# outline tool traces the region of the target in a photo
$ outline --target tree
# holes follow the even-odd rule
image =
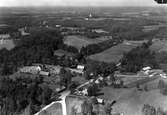
[[[71,84],[72,76],[73,75],[69,72],[71,71],[66,71],[63,67],[60,72],[60,83],[61,85],[66,87],[68,90]]]
[[[158,87],[160,89],[161,89],[165,88],[165,84],[164,80],[159,80]]]
[[[83,115],[92,115],[92,113],[93,107],[91,103],[89,103],[86,99],[82,104],[81,106],[82,112]]]
[[[96,84],[94,83],[92,83],[88,88],[88,96],[95,96],[97,94],[98,88]]]
[[[110,103],[106,103],[105,107],[105,111],[106,115],[111,115],[112,108],[112,104]]]
[[[142,109],[143,115],[156,115],[156,109],[154,107],[147,104],[144,104],[144,107]]]

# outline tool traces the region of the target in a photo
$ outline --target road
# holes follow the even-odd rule
[[[63,92],[62,92],[60,97],[58,97],[62,100],[58,101],[55,101],[41,109],[38,113],[34,114],[35,115],[40,115],[41,112],[48,109],[48,108],[57,103],[60,103],[62,106],[62,111],[63,115],[67,115],[66,101],[65,103],[66,98],[70,93],[70,91],[65,91]],[[55,107],[55,109],[56,109],[56,108]]]

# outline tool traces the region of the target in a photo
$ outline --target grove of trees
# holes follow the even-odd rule
[[[164,111],[160,108],[156,108],[153,106],[148,104],[144,104],[143,109],[142,107],[142,111],[143,115],[167,115],[167,112]]]
[[[30,108],[30,113],[32,114],[36,113],[40,109],[42,105],[46,105],[50,103],[51,101],[50,99],[52,95],[52,91],[48,86],[43,84],[43,80],[42,78],[37,76],[35,79],[27,78],[18,78],[14,80],[8,77],[2,77],[1,75],[0,84],[0,114],[3,115],[12,115],[21,113],[23,110],[29,106]]]
[[[149,42],[147,43],[143,43],[142,46],[140,46],[131,50],[131,51],[126,54],[124,54],[123,59],[122,57],[121,64],[122,68],[121,71],[126,72],[134,72],[134,73],[140,70],[142,70],[140,69],[146,66],[151,66],[153,68],[159,68],[159,64],[157,62],[155,58],[155,53],[149,50],[149,46],[150,44]]]
[[[30,65],[33,63],[38,63],[53,64],[54,62],[54,58],[53,54],[54,50],[58,49],[63,43],[62,37],[59,33],[58,31],[52,30],[40,30],[33,33],[29,36],[20,38],[21,39],[17,41],[16,47],[9,51],[5,49],[1,49],[0,52],[0,74],[5,75],[11,74],[16,71],[17,71],[18,67],[24,66],[26,65]]]

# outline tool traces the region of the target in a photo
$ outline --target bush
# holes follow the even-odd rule
[[[154,107],[147,104],[145,104],[142,110],[143,114],[144,115],[156,115],[156,109]]]

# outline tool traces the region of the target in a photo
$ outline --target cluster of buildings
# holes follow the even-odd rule
[[[159,76],[163,78],[167,78],[167,76],[165,72],[162,71],[164,70],[158,69],[151,69],[151,67],[147,66],[149,67],[145,67],[137,74],[141,76],[142,73],[145,77],[146,76],[150,77]]]
[[[56,66],[54,65],[38,64],[34,64],[31,66],[25,66],[19,69],[19,72],[24,73],[35,74],[33,75],[37,74],[45,76],[55,75],[59,75],[61,71],[61,69],[64,67],[58,66],[60,65]],[[64,68],[65,70],[69,71],[73,74],[78,74],[83,75],[83,74],[85,70],[85,66],[83,65],[77,65],[77,67],[75,68],[70,68],[68,67]]]
[[[10,34],[0,34],[0,39],[9,39],[11,37]]]
[[[7,40],[11,37],[10,34],[0,34],[0,44],[4,44],[5,40]]]
[[[56,75],[60,74],[61,68],[63,68],[59,66],[47,65],[39,64],[35,64],[31,66],[26,66],[19,69],[19,72],[23,73],[36,74],[47,76],[48,76],[52,74]]]

